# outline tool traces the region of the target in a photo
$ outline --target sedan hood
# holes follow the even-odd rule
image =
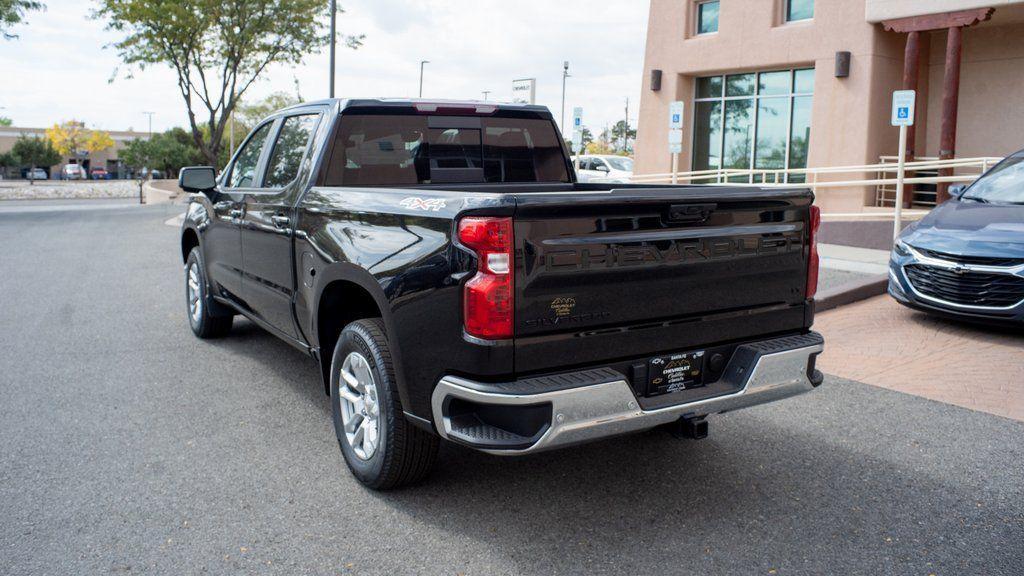
[[[954,255],[993,257],[1024,258],[1024,206],[989,204],[951,200],[934,209],[923,219],[902,234],[901,239],[911,246]]]

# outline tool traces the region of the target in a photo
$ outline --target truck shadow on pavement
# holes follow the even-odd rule
[[[1020,440],[1024,425],[881,389],[829,377],[823,387],[805,396],[712,418],[710,438],[702,441],[677,440],[658,430],[525,457],[507,458],[485,455],[445,442],[432,475],[419,485],[381,494],[365,490],[338,465],[341,476],[321,480],[338,487],[338,496],[372,502],[379,515],[390,509],[414,524],[426,524],[469,554],[498,555],[522,573],[637,571],[644,573],[682,566],[696,572],[766,573],[770,570],[828,574],[838,566],[859,568],[850,573],[928,573],[955,567],[955,571],[997,573],[1022,561],[1024,473],[1007,463],[1024,459]],[[296,395],[323,408],[323,419],[330,419],[330,404],[321,387],[315,362],[253,325],[242,320],[229,338],[211,342],[269,372]],[[956,432],[966,428],[989,441],[979,447]],[[325,459],[341,460],[332,441],[322,453]],[[1002,495],[992,493],[995,485],[1007,487]]]

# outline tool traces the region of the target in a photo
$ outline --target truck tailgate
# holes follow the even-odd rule
[[[594,193],[524,194],[517,196],[514,229],[517,257],[515,284],[515,360],[517,372],[682,350],[692,346],[754,338],[761,335],[803,328],[807,324],[805,295],[808,258],[807,230],[812,194],[806,190],[705,187],[676,187],[668,188],[626,188]]]

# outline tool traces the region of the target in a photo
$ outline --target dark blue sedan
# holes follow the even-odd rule
[[[926,217],[902,232],[891,255],[888,292],[900,303],[916,309],[973,320],[1003,322],[1024,324],[1024,149],[1006,158],[968,187],[950,187],[952,199],[937,207]]]

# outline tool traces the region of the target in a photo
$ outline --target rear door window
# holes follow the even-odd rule
[[[264,187],[271,188],[277,188],[285,186],[293,181],[297,177],[299,168],[317,124],[318,113],[285,117],[275,142],[268,165],[264,182]]]
[[[569,175],[556,131],[551,121],[542,119],[487,117],[433,117],[422,115],[346,114],[342,118],[325,178],[326,186],[378,186],[442,183],[466,183],[569,182]]]

